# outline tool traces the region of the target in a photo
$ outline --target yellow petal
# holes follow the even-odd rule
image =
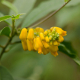
[[[58,41],[61,42],[65,39],[63,38],[60,34],[59,39]]]
[[[46,43],[47,42],[49,42],[50,41],[47,35],[45,38]]]
[[[34,30],[31,28],[30,27],[27,38],[29,39],[33,39],[34,37]]]
[[[49,44],[47,42],[43,41],[42,42],[43,46],[46,48],[50,47],[49,46]]]
[[[20,37],[19,35],[20,40],[25,40],[27,37],[27,30],[28,29],[24,28],[21,30]]]
[[[24,50],[27,50],[27,44],[26,40],[24,41],[22,41],[22,46]]]
[[[48,31],[46,31],[45,30],[44,35],[47,35],[48,33]]]
[[[62,29],[58,27],[53,27],[57,30],[55,31],[61,35],[63,31]]]
[[[55,42],[54,40],[53,45],[58,46],[60,43],[56,41]]]
[[[42,28],[38,27],[36,27],[35,30],[37,32],[42,32],[43,34],[44,30]]]
[[[68,35],[67,34],[66,30],[65,32],[64,30],[62,34],[60,35],[64,36]]]
[[[38,52],[39,54],[43,53],[42,50],[42,48],[40,47],[38,48]]]
[[[33,40],[31,40],[27,39],[27,46],[29,51],[33,50]]]
[[[55,52],[58,51],[58,46],[57,46],[51,45],[53,46],[49,46],[49,48],[51,52]]]
[[[40,33],[39,35],[42,41],[43,39],[44,41],[44,37],[43,33]]]
[[[43,54],[45,55],[49,53],[49,49],[48,49],[44,47],[42,49]]]
[[[58,56],[57,50],[56,52],[51,52],[52,55],[56,57],[57,56]]]

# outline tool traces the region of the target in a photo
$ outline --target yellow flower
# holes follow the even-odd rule
[[[59,39],[58,41],[61,42],[65,39],[63,38],[60,34]]]
[[[68,35],[67,34],[66,30],[65,32],[64,30],[61,35],[64,36]]]
[[[61,35],[63,32],[63,30],[62,29],[58,27],[53,27],[57,30],[55,31]]]
[[[49,42],[50,41],[47,35],[45,38],[46,43],[47,42]]]
[[[29,51],[33,50],[33,40],[31,40],[27,39],[27,46]]]
[[[43,41],[42,42],[43,46],[46,48],[50,47],[49,46],[49,44],[47,42]]]
[[[58,46],[50,45],[52,46],[49,46],[50,51],[53,52],[58,51]]]
[[[48,33],[48,31],[46,31],[45,30],[44,35],[47,35]]]
[[[58,47],[61,41],[62,42],[64,40],[63,36],[67,35],[67,32],[58,27],[51,27],[51,28],[44,31],[42,28],[38,27],[34,29],[33,28],[29,28],[27,32],[27,29],[25,28],[23,28],[21,32],[19,37],[22,43],[23,49],[26,50],[28,49],[29,51],[33,50],[34,51],[38,51],[39,54],[41,54],[41,53],[45,55],[49,53],[50,51],[52,55],[57,56],[58,55],[57,50],[58,52]]]
[[[43,45],[42,44],[40,37],[36,37],[34,40],[34,48],[36,51],[37,49],[39,54],[43,53],[42,50]]]
[[[60,43],[56,41],[55,42],[54,40],[53,45],[58,46]]]
[[[22,45],[24,50],[27,50],[27,41],[26,43],[27,35],[27,29],[25,28],[23,28],[20,34],[19,38],[21,39]]]
[[[42,41],[43,39],[44,41],[44,37],[43,33],[40,33],[39,35]]]
[[[23,49],[26,50],[27,50],[27,44],[26,39],[25,41],[21,41],[22,43]]]
[[[27,37],[27,30],[28,29],[24,28],[21,30],[20,37],[19,35],[20,40],[25,40]]]
[[[37,32],[42,32],[43,34],[44,30],[42,28],[38,27],[36,27],[35,30]]]
[[[56,52],[51,52],[52,55],[56,57],[57,56],[58,56],[57,50]]]
[[[44,55],[48,54],[49,53],[49,49],[44,47],[42,49]]]
[[[27,38],[29,39],[33,39],[34,37],[34,30],[31,28],[30,27]]]

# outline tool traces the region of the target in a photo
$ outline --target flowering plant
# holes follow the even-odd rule
[[[72,45],[72,41],[68,40],[71,38],[77,34],[75,34],[70,37],[71,34],[69,33],[69,29],[71,33],[71,26],[74,30],[74,27],[72,27],[76,25],[80,25],[80,17],[78,17],[80,12],[80,7],[78,4],[80,1],[76,0],[52,0],[1,0],[0,3],[0,46],[0,80],[63,80],[61,77],[61,79],[57,77],[56,72],[59,72],[59,68],[62,65],[61,71],[59,75],[63,76],[64,75],[65,77],[65,74],[61,75],[62,72],[65,72],[63,68],[63,67],[67,67],[72,63],[68,64],[67,65],[66,58],[67,58],[67,62],[69,59],[69,63],[71,60],[76,63],[80,66],[80,61],[79,56],[75,50]],[[74,5],[78,5],[78,7],[76,7],[73,9],[74,8],[70,6],[76,6]],[[69,75],[73,74],[73,71],[72,73],[68,73]],[[73,80],[76,78],[72,77],[74,78],[69,78]],[[67,72],[70,69],[66,69]],[[49,19],[51,20],[47,22],[46,20],[50,20]],[[67,55],[68,56],[70,57],[68,59]],[[60,62],[60,60],[62,60],[61,63]],[[66,54],[67,56],[63,55]],[[46,23],[46,24],[44,23],[45,21]],[[59,66],[58,69],[57,66],[58,66]],[[55,75],[55,77],[52,76]],[[57,26],[52,26],[55,25]],[[67,66],[62,66],[65,65]],[[73,19],[74,17],[74,21]],[[11,22],[12,20],[12,24]],[[46,78],[45,76],[46,74]]]

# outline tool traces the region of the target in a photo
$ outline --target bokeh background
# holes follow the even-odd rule
[[[10,47],[10,51],[4,54],[2,58],[2,65],[6,67],[9,71],[15,80],[28,80],[26,79],[33,80],[80,80],[80,66],[79,66],[69,57],[63,53],[61,52],[57,52],[60,54],[56,57],[52,56],[50,53],[46,55],[41,55],[36,52],[30,51],[23,51],[21,43],[17,44],[15,44],[8,47]],[[77,52],[78,56],[80,57],[80,22],[80,0],[71,0],[71,2],[67,5],[55,15],[53,16],[49,19],[43,23],[38,26],[41,27],[45,29],[47,29],[53,26],[57,26],[62,28],[67,31],[67,35],[65,38],[66,41],[70,41],[71,42],[73,47]],[[30,24],[36,23],[36,22],[40,21],[44,17],[48,15],[59,8],[60,8],[60,6],[64,4],[64,0],[6,0],[8,1],[15,5],[19,12],[17,13],[26,13],[18,20],[16,20],[16,26],[20,27],[22,26],[26,27],[31,25]],[[15,13],[9,8],[3,4],[2,4],[0,0],[0,13],[4,14],[5,15],[11,15]],[[4,46],[8,39],[6,36],[0,36],[0,44]],[[7,23],[3,22],[0,22],[0,29],[1,29],[6,26],[8,26]],[[18,36],[15,36],[12,42],[17,41],[15,40],[19,41],[19,40]],[[7,21],[11,23],[11,20],[9,20]],[[32,22],[29,24],[30,19]],[[32,18],[30,17],[33,16]],[[1,52],[1,47],[0,50]],[[0,16],[2,16],[1,14]],[[26,20],[25,18],[26,16]],[[37,20],[36,18],[37,16]]]

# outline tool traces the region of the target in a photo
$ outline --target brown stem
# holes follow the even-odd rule
[[[29,27],[32,27],[30,28],[35,27],[39,25],[54,15],[59,11],[67,4],[72,0],[69,0],[69,1],[62,5],[59,9],[52,13],[48,16],[46,17],[42,20],[35,24]],[[27,26],[27,28],[28,28],[28,27]]]
[[[14,32],[15,26],[14,27],[15,21],[16,20],[12,19],[12,31],[11,36],[6,44],[3,48],[1,52],[0,58],[1,60],[2,56],[4,53],[6,49],[11,42],[14,36]]]

